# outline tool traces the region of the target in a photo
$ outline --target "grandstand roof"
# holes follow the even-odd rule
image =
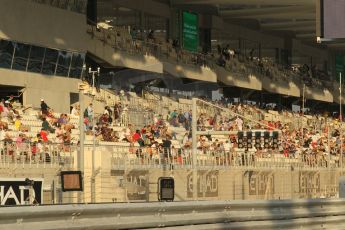
[[[316,45],[317,11],[316,0],[150,0],[140,1],[118,0],[114,1],[104,0],[98,0],[98,9],[102,12],[102,16],[115,16],[115,6],[129,5],[135,9],[146,10],[143,8],[150,8],[149,2],[155,2],[159,10],[155,11],[155,15],[159,17],[169,17],[171,7],[175,7],[221,17],[224,21],[233,24],[237,24],[265,32],[284,37],[290,37]],[[328,47],[337,49],[341,48],[345,48],[345,42],[337,40],[325,43]],[[130,14],[132,14],[131,10],[124,7],[118,7],[116,12],[116,16]],[[162,21],[156,21],[155,23],[162,23]]]
[[[171,4],[191,8],[198,6],[213,6],[221,17],[226,21],[236,22],[247,25],[253,24],[258,26],[258,28],[264,31],[271,32],[282,35],[290,34],[296,38],[296,39],[314,43],[316,42],[316,20],[317,16],[315,0],[187,0],[172,0]],[[329,44],[329,47],[338,48],[345,48],[345,43],[337,41]]]
[[[315,23],[316,13],[316,6],[314,0],[285,0],[281,1],[273,0],[190,0],[186,1],[182,0],[172,0],[173,4],[178,5],[212,5],[217,8],[219,15],[226,20],[240,19],[244,21],[249,20],[255,20],[258,22],[261,29],[267,31],[293,32],[298,39],[315,39],[316,21]]]

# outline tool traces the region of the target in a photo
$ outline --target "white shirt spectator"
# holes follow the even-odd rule
[[[75,116],[79,116],[79,112],[77,108],[75,107],[73,107],[71,113],[71,115]]]
[[[237,117],[237,119],[235,121],[237,125],[238,130],[241,131],[242,131],[243,124],[243,120],[241,118]]]
[[[89,117],[93,117],[93,108],[89,105],[87,108],[88,115]]]

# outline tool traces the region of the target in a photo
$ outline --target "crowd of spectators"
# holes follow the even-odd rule
[[[231,154],[230,162],[240,152],[249,152],[254,156],[263,158],[270,157],[274,154],[288,158],[299,159],[313,166],[327,166],[331,160],[338,165],[340,160],[340,150],[341,140],[339,119],[322,115],[306,115],[302,113],[289,111],[280,109],[275,111],[277,118],[273,120],[265,119],[265,113],[278,108],[268,105],[264,106],[250,103],[238,103],[222,98],[221,100],[213,102],[213,104],[224,109],[205,109],[199,113],[197,119],[197,127],[199,131],[236,131],[232,134],[215,137],[211,135],[202,135],[198,137],[197,147],[200,154]],[[131,124],[119,128],[119,120],[125,111],[124,102],[119,101],[112,107],[106,106],[100,116],[95,116],[93,105],[89,104],[83,113],[84,119],[84,126],[86,135],[94,135],[97,141],[114,142],[125,142],[138,150],[137,155],[141,155],[141,148],[150,149],[170,149],[167,154],[174,148],[178,155],[189,154],[192,146],[191,135],[192,111],[179,109],[172,110],[165,115],[159,114],[154,115],[153,123],[140,127],[135,127]],[[10,98],[9,100],[1,100],[0,105],[1,118],[0,127],[0,140],[7,145],[14,145],[18,148],[24,144],[30,144],[32,155],[43,150],[45,144],[52,143],[59,145],[64,151],[68,151],[73,140],[72,130],[78,128],[71,122],[71,118],[78,118],[80,111],[77,105],[73,106],[70,114],[56,114],[42,98],[41,103],[41,109],[38,117],[41,121],[41,129],[33,136],[28,125],[23,124],[19,110],[14,104],[14,100]],[[267,131],[280,130],[278,147],[264,147],[263,142],[260,147],[253,145],[251,149],[239,148],[238,138],[235,132],[240,131],[256,131],[254,130]],[[10,135],[9,124],[17,133],[16,137]],[[296,121],[304,121],[304,124],[296,124]],[[285,120],[281,117],[290,117],[290,120]],[[72,143],[77,143],[77,139]]]

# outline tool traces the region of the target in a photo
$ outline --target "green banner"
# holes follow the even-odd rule
[[[337,54],[335,59],[335,63],[336,77],[337,81],[340,82],[340,72],[342,76],[342,85],[344,82],[344,55],[340,54]]]
[[[183,12],[183,45],[184,49],[194,52],[197,52],[199,40],[198,39],[198,18],[196,14],[191,13],[187,12]]]

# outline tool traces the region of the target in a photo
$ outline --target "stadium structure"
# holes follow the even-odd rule
[[[58,0],[1,0],[0,5],[0,82],[1,113],[0,198],[1,205],[22,204],[37,202],[42,204],[120,202],[145,202],[158,200],[158,180],[162,177],[174,178],[176,201],[199,200],[239,200],[337,197],[338,191],[338,178],[344,174],[342,105],[344,101],[342,78],[344,71],[344,40],[327,26],[327,8],[323,1],[303,0]],[[67,176],[76,172],[80,177]]]

